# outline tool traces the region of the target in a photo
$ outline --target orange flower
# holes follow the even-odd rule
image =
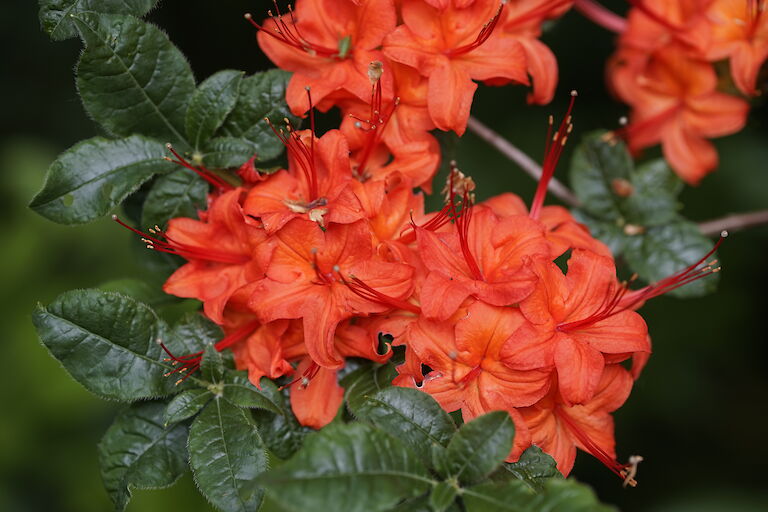
[[[412,323],[404,336],[405,343],[415,352],[421,362],[433,370],[425,376],[421,389],[430,394],[448,411],[461,410],[463,418],[467,421],[492,410],[505,410],[516,416],[515,408],[534,404],[546,394],[550,385],[550,372],[545,370],[520,371],[511,369],[500,361],[500,350],[507,339],[525,320],[517,309],[494,307],[477,300],[465,310],[461,310],[448,322],[431,321],[423,317]],[[525,437],[522,429],[517,437],[512,455],[517,456],[525,447]]]
[[[337,130],[331,130],[318,140],[309,129],[298,133],[288,126],[289,134],[278,133],[284,141],[288,150],[289,170],[279,170],[264,181],[256,184],[249,192],[244,204],[244,210],[246,214],[259,220],[268,234],[273,234],[292,219],[303,218],[324,226],[328,223],[351,223],[364,218],[364,212],[350,185],[353,180],[349,160],[349,149],[343,135]]]
[[[613,88],[620,98],[632,106],[631,123],[621,132],[627,139],[631,150],[636,151],[661,141],[664,156],[680,177],[693,185],[717,166],[718,159],[715,147],[706,139],[738,132],[744,125],[749,107],[743,100],[716,91],[717,78],[710,64],[702,60],[690,57],[680,46],[671,46],[654,53],[646,63],[644,54],[629,50],[620,51],[611,62],[609,71]]]
[[[368,98],[370,87],[366,72],[370,62],[383,60],[377,49],[385,36],[395,28],[396,14],[393,0],[298,0],[295,11],[282,16],[275,5],[276,12],[260,26],[247,17],[259,29],[258,40],[263,51],[279,67],[294,73],[289,82],[286,99],[294,114],[300,115],[311,109],[304,90],[310,85],[315,100],[323,111],[332,104],[324,104],[323,100],[334,93],[343,97],[351,94],[363,100]],[[391,82],[388,86],[388,94],[391,90]]]
[[[528,85],[525,55],[520,43],[513,38],[494,30],[499,21],[502,4],[497,0],[476,0],[470,7],[460,8],[455,0],[442,11],[420,0],[404,0],[402,4],[402,17],[404,24],[399,26],[385,38],[383,50],[385,55],[392,60],[411,66],[428,78],[428,111],[436,127],[445,131],[453,130],[460,135],[464,133],[474,93],[477,87],[473,80],[503,79]]]
[[[601,374],[593,397],[582,405],[569,406],[558,399],[555,385],[547,397],[531,407],[519,409],[533,443],[540,447],[557,461],[558,470],[566,477],[573,467],[577,447],[599,459],[606,466],[622,478],[626,477],[625,466],[616,461],[613,419],[610,414],[621,406],[626,400],[632,388],[632,379],[628,372],[619,365],[614,364],[605,367]]]
[[[390,297],[395,303],[411,294],[412,268],[406,264],[385,262],[374,254],[371,235],[365,221],[348,224],[336,224],[323,231],[313,222],[295,219],[275,234],[276,246],[264,279],[253,288],[249,306],[266,322],[281,319],[303,318],[304,338],[308,353],[317,364],[330,369],[337,369],[343,365],[343,360],[335,346],[334,335],[338,322],[356,315],[364,315],[386,311],[393,307],[360,296],[350,281],[363,282],[382,297]]]
[[[544,259],[533,260],[532,267],[539,278],[539,284],[533,292],[519,304],[526,321],[512,336],[502,350],[503,362],[513,368],[522,370],[554,367],[557,371],[560,392],[565,404],[584,404],[594,396],[605,364],[628,358],[632,352],[650,352],[646,324],[638,314],[620,307],[619,301],[627,289],[617,283],[613,259],[575,248],[568,263],[568,271],[566,275],[553,263]]]
[[[170,220],[167,232],[156,226],[148,235],[131,228],[115,218],[120,224],[143,236],[150,249],[178,255],[189,261],[173,273],[163,286],[164,292],[181,297],[194,298],[203,301],[206,316],[218,324],[222,323],[224,309],[233,294],[250,282],[263,278],[266,260],[258,255],[268,253],[269,244],[265,232],[248,224],[240,204],[241,189],[234,189],[210,198],[208,211],[200,213],[201,220],[178,218]]]
[[[711,60],[730,59],[731,74],[737,86],[745,95],[757,95],[755,87],[758,72],[768,56],[768,7],[764,0],[715,0],[707,14],[711,22],[712,42],[706,57]]]

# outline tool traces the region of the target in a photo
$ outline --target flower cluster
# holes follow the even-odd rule
[[[344,397],[336,375],[350,356],[384,363],[396,352],[403,354],[394,385],[416,387],[430,394],[448,411],[459,410],[466,421],[491,410],[507,410],[517,426],[511,462],[533,443],[554,456],[563,475],[571,471],[577,447],[593,455],[632,484],[629,466],[616,462],[611,413],[624,403],[651,350],[646,324],[635,310],[649,299],[716,271],[708,257],[658,283],[631,292],[627,282],[619,282],[611,253],[562,207],[544,206],[546,191],[570,131],[574,92],[567,113],[557,128],[551,119],[542,177],[529,209],[520,197],[507,193],[476,204],[475,183],[452,163],[441,211],[425,213],[423,189],[429,189],[438,159],[430,128],[464,130],[475,79],[526,82],[526,69],[537,81],[533,101],[548,100],[553,82],[541,78],[550,54],[533,38],[538,23],[568,2],[520,1],[512,7],[484,0],[402,0],[334,1],[331,9],[323,0],[306,0],[288,17],[276,14],[260,25],[259,42],[278,64],[294,71],[287,97],[294,112],[309,113],[309,131],[269,123],[288,151],[288,167],[269,174],[260,172],[253,159],[240,167],[238,187],[173,152],[177,162],[206,178],[212,186],[208,207],[197,220],[178,218],[143,235],[150,249],[176,254],[187,260],[163,285],[166,293],[202,300],[205,316],[223,327],[226,335],[215,347],[234,351],[236,363],[258,387],[262,378],[285,379],[294,413],[302,424],[320,429],[335,417]],[[324,109],[337,104],[351,120],[319,137],[314,130],[314,100]],[[170,355],[181,375],[198,369],[202,354]]]
[[[727,59],[730,66],[730,79],[741,94],[751,96],[758,94],[756,87],[757,75],[768,54],[768,16],[764,0],[633,0],[626,28],[621,35],[618,49],[609,64],[609,82],[618,97],[631,106],[630,124],[623,130],[631,148],[636,151],[661,142],[664,155],[678,175],[688,183],[694,184],[717,167],[718,155],[709,138],[735,133],[744,126],[750,105],[739,96],[721,92],[726,77],[719,77],[714,63]]]

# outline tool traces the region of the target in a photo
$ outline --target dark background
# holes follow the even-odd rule
[[[29,318],[36,300],[46,303],[67,289],[93,286],[118,277],[141,277],[143,271],[129,247],[130,234],[106,220],[75,228],[51,224],[25,208],[42,183],[46,168],[56,155],[79,140],[98,134],[100,129],[85,116],[76,95],[72,70],[81,47],[78,40],[51,43],[38,27],[35,1],[4,2],[0,25],[1,50],[0,111],[0,274],[3,337],[0,341],[0,385],[3,406],[0,415],[0,511],[106,511],[112,509],[100,482],[95,445],[119,405],[100,401],[71,380],[38,342]],[[621,459],[636,453],[644,455],[637,489],[623,490],[618,479],[589,456],[579,455],[573,476],[594,486],[602,499],[628,511],[673,512],[747,512],[768,510],[768,474],[766,341],[767,227],[732,234],[720,251],[723,269],[719,293],[705,298],[682,301],[661,297],[642,309],[654,340],[654,355],[626,405],[616,415],[618,449]],[[558,57],[561,75],[559,99],[547,107],[525,107],[523,88],[480,88],[472,112],[537,159],[543,148],[546,115],[563,111],[569,89],[579,89],[574,138],[594,128],[613,128],[626,108],[612,100],[605,90],[603,65],[613,46],[613,36],[571,12],[548,31],[544,38]],[[198,81],[221,68],[235,68],[252,72],[270,66],[255,44],[253,30],[242,19],[243,12],[266,10],[267,1],[166,1],[148,18],[161,25],[189,58]],[[708,220],[728,213],[768,208],[768,128],[764,101],[752,111],[746,130],[717,141],[722,166],[698,187],[683,192],[684,214],[693,220]],[[508,190],[530,199],[536,184],[516,167],[470,134],[456,148],[460,166],[477,180],[481,198]],[[209,510],[188,475],[170,490],[137,491],[128,511]],[[606,3],[622,10],[622,2]],[[567,164],[557,174],[564,177]]]

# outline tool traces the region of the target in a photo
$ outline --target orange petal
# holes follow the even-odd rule
[[[316,375],[311,379],[306,387],[302,387],[301,382],[297,382],[290,389],[290,398],[292,410],[298,420],[302,425],[317,429],[324,427],[334,419],[343,401],[344,390],[338,384],[336,371],[324,368],[320,368]],[[296,370],[299,375],[308,368],[312,361],[306,357]]]

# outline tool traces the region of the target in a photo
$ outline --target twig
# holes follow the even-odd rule
[[[712,220],[700,223],[699,228],[702,234],[706,236],[715,236],[720,234],[723,230],[732,231],[737,231],[764,224],[768,224],[768,210],[763,210],[748,213],[728,215],[722,218]]]
[[[496,132],[475,118],[471,116],[468,121],[468,129],[495,148],[505,156],[514,162],[524,171],[536,180],[540,180],[542,173],[542,169],[535,161]],[[577,207],[581,204],[574,194],[561,182],[554,178],[552,178],[548,186],[549,191],[565,203],[572,207]]]
[[[593,0],[575,0],[574,8],[582,14],[586,18],[609,31],[620,34],[625,31],[627,23],[626,19],[618,15],[607,9],[600,4]]]

